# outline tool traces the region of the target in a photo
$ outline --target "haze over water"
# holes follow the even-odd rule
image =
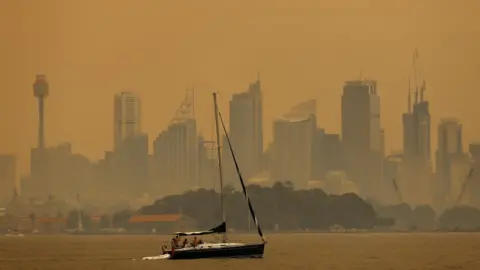
[[[211,90],[221,91],[220,106],[227,112],[227,101],[232,93],[243,91],[260,71],[265,99],[264,107],[266,140],[271,142],[271,121],[288,110],[292,105],[311,97],[318,98],[318,125],[333,133],[340,130],[340,95],[343,81],[361,76],[378,80],[382,104],[382,124],[386,131],[387,149],[398,149],[401,145],[401,113],[406,110],[406,92],[413,48],[418,47],[422,61],[422,72],[427,82],[426,97],[430,100],[434,127],[440,117],[458,117],[464,124],[465,143],[480,138],[480,127],[474,119],[480,112],[480,106],[475,106],[478,99],[477,78],[480,67],[480,23],[478,17],[480,2],[475,0],[453,1],[444,0],[366,1],[351,0],[333,1],[242,1],[234,3],[216,0],[196,1],[62,1],[58,0],[36,1],[0,1],[0,79],[2,83],[0,105],[0,152],[12,152],[19,155],[21,172],[27,172],[29,148],[36,145],[37,107],[31,90],[35,74],[44,73],[49,77],[51,93],[47,100],[46,125],[47,146],[68,140],[73,143],[74,151],[98,160],[112,145],[113,94],[123,90],[133,90],[143,98],[142,126],[152,139],[166,127],[183,97],[185,88],[195,85],[196,91],[196,112],[200,127],[206,137],[212,137]]]

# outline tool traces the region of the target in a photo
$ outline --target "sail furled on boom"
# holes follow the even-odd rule
[[[265,237],[264,239],[263,233],[254,211],[249,197],[248,196],[246,188],[235,156],[232,145],[231,144],[229,136],[227,132],[225,124],[223,120],[223,118],[219,110],[217,110],[218,115],[220,119],[228,144],[235,166],[237,174],[241,183],[243,193],[247,201],[250,213],[252,217],[257,228],[258,233],[261,238],[264,243],[265,241]]]
[[[216,234],[225,233],[226,231],[226,224],[227,223],[223,222],[221,224],[207,231],[186,232],[179,232],[175,233],[175,235],[182,236],[192,236],[201,235]]]

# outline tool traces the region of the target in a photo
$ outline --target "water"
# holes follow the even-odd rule
[[[389,234],[349,233],[345,234],[278,234],[269,236],[264,259],[224,259],[181,261],[158,260],[150,261],[140,261],[142,257],[161,254],[161,245],[168,242],[168,237],[156,236],[50,236],[0,237],[0,270],[34,270],[69,270],[110,269],[114,270],[131,269],[190,269],[202,270],[207,269],[250,270],[273,269],[278,270],[299,269],[366,269],[392,270],[409,269],[465,269],[480,270],[480,234],[470,233],[393,233]],[[244,236],[230,235],[232,241],[242,240],[247,241],[258,240],[253,236]]]

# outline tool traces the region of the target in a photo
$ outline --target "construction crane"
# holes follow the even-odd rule
[[[424,102],[424,93],[426,90],[426,83],[420,71],[421,70],[419,56],[418,48],[415,48],[412,61],[413,61],[413,73],[414,81],[415,99],[415,103],[418,103],[418,99],[420,98],[420,102]]]
[[[400,205],[401,204],[403,203],[403,198],[399,188],[397,182],[395,178],[392,178],[392,183],[396,194]]]

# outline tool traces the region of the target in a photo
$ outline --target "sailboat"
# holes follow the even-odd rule
[[[83,211],[81,209],[80,199],[80,195],[81,194],[77,193],[77,201],[76,199],[77,207],[77,227],[72,229],[68,229],[67,231],[72,234],[85,234],[85,231],[83,227],[82,214]]]
[[[217,243],[202,243],[195,245],[188,245],[180,248],[176,248],[172,246],[171,250],[165,250],[161,256],[164,259],[190,259],[213,258],[263,258],[266,241],[256,216],[246,189],[228,134],[226,130],[224,122],[218,107],[216,93],[213,93],[213,97],[215,116],[218,161],[219,171],[221,204],[222,220],[221,224],[207,231],[189,232],[179,232],[175,233],[175,237],[195,236],[213,234],[222,234],[222,241]],[[227,228],[225,214],[223,187],[222,162],[219,144],[220,140],[219,121],[221,122],[235,166],[249,210],[251,216],[257,228],[257,231],[261,239],[260,243],[235,243],[227,241]],[[147,257],[143,259],[149,259]]]

